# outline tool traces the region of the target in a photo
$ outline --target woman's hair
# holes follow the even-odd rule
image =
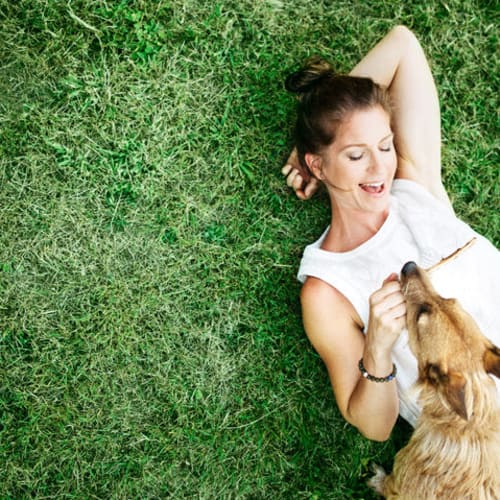
[[[369,78],[349,76],[335,73],[329,63],[318,57],[314,56],[306,61],[303,67],[286,78],[285,87],[288,91],[296,93],[299,101],[297,111],[297,118],[295,130],[295,138],[298,157],[301,165],[309,171],[304,157],[307,152],[318,154],[327,146],[333,143],[336,131],[341,122],[353,111],[365,109],[379,105],[391,115],[391,109],[388,94],[384,89]]]

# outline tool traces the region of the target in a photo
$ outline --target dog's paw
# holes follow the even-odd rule
[[[383,495],[384,483],[385,479],[387,475],[382,467],[375,464],[372,464],[371,468],[375,475],[369,480],[367,484],[371,488],[376,492],[381,495]]]

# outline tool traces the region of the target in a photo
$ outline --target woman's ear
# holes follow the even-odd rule
[[[322,167],[322,160],[320,156],[312,153],[306,153],[304,156],[305,161],[309,169],[313,176],[319,180],[323,180]]]

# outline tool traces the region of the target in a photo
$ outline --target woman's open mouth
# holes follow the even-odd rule
[[[384,182],[380,182],[368,183],[360,184],[361,189],[362,189],[366,192],[372,194],[379,194],[383,192],[384,190]]]

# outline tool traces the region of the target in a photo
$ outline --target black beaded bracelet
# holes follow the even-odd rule
[[[397,372],[397,368],[393,362],[393,369],[391,373],[387,376],[385,377],[377,377],[372,375],[367,372],[363,364],[363,358],[361,358],[358,363],[358,366],[361,373],[363,377],[371,381],[379,383],[388,382],[392,380],[396,377]]]

